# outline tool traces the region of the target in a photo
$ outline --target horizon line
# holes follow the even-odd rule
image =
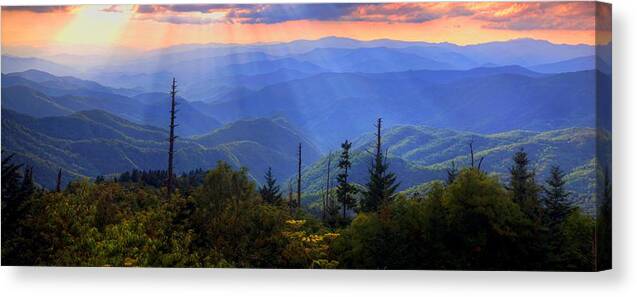
[[[287,41],[257,42],[249,43],[229,43],[217,42],[195,43],[185,43],[147,49],[141,49],[133,47],[121,46],[98,46],[90,44],[61,45],[66,47],[71,46],[87,46],[101,48],[115,48],[134,51],[138,54],[150,53],[156,51],[188,46],[199,46],[203,47],[210,46],[223,46],[227,47],[252,46],[265,46],[282,45],[297,42],[315,42],[328,39],[334,39],[347,40],[357,42],[377,42],[382,41],[421,44],[427,44],[432,46],[443,45],[449,45],[459,47],[465,47],[476,46],[495,43],[503,43],[524,40],[544,42],[557,46],[587,46],[591,47],[602,46],[606,46],[612,43],[612,39],[605,43],[595,44],[577,43],[573,44],[569,43],[557,43],[544,39],[528,37],[521,37],[508,39],[466,44],[460,44],[447,41],[437,42],[433,42],[422,40],[406,40],[387,38],[361,39],[331,35],[313,39],[298,39]],[[17,49],[22,48],[26,48],[46,50],[48,48],[57,46],[56,42],[49,45],[40,46],[26,45],[18,45],[8,46],[2,45],[2,56],[12,56],[24,58],[32,57],[36,57],[56,56],[61,54],[49,55],[17,55],[14,53],[3,53],[7,49],[12,48]],[[87,54],[85,55],[98,56],[101,54]]]

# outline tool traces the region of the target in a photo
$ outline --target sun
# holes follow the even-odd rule
[[[75,17],[55,36],[55,41],[64,44],[81,44],[104,45],[111,45],[116,43],[125,29],[133,14],[133,9],[132,5],[120,5],[116,6],[100,5],[85,5],[72,12]]]

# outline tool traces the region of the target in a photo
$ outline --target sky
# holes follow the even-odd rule
[[[62,47],[67,51],[80,51],[99,48],[122,48],[141,51],[183,44],[226,43],[259,43],[284,42],[301,39],[317,39],[329,36],[347,37],[361,40],[390,39],[411,41],[448,42],[463,45],[523,38],[543,39],[554,43],[575,44],[607,43],[611,37],[610,7],[590,2],[441,2],[417,3],[342,4],[262,4],[120,5],[42,6],[2,6],[2,41],[3,53],[28,48]]]

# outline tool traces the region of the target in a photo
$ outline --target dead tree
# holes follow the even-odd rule
[[[175,135],[174,130],[177,125],[175,123],[176,105],[176,82],[175,78],[173,78],[170,95],[171,95],[170,125],[169,126],[169,149],[168,153],[167,192],[168,198],[173,193],[174,189],[173,167],[174,151],[174,143],[177,137]]]
[[[298,167],[297,186],[297,207],[301,208],[301,181],[302,155],[302,145],[303,144],[299,143],[298,150]]]
[[[381,134],[382,122],[382,118],[378,118],[376,126],[377,130],[376,137],[377,137],[376,146],[376,154],[375,154],[377,161],[380,161],[381,159]]]
[[[472,139],[473,140],[469,141],[470,155],[471,168],[476,168],[475,163],[474,153],[474,149],[473,144],[474,140]],[[479,159],[478,163],[477,168],[479,170],[481,170],[481,166],[484,159],[484,156],[483,156]]]

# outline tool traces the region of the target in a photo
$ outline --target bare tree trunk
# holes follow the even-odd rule
[[[376,139],[377,137],[376,148],[376,156],[377,160],[379,160],[381,155],[381,134],[382,118],[378,118],[376,128],[377,128]]]
[[[172,194],[174,190],[173,169],[174,147],[174,142],[177,137],[174,134],[175,123],[176,105],[176,101],[175,99],[177,91],[176,90],[176,82],[175,78],[173,78],[170,95],[171,95],[171,108],[170,115],[169,138],[168,166],[168,171],[167,188],[167,192],[168,198]]]

